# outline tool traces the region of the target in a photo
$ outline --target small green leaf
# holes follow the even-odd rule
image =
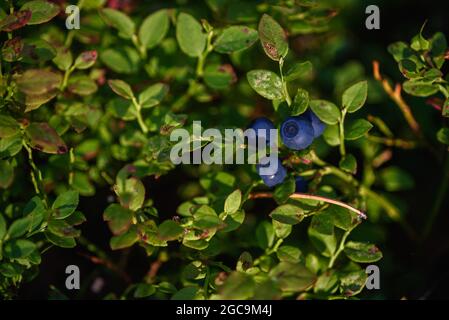
[[[55,4],[47,1],[36,0],[34,1],[30,1],[26,3],[21,7],[20,11],[27,10],[31,10],[31,18],[27,24],[30,25],[41,24],[49,21],[56,16],[57,16],[60,11],[59,7]]]
[[[303,113],[307,110],[310,101],[309,94],[305,89],[299,88],[294,98],[293,102],[291,106],[292,110],[290,115],[295,116],[299,115]]]
[[[132,211],[121,206],[117,204],[110,204],[106,209],[103,215],[103,219],[108,222],[109,227],[111,231],[112,231],[114,235],[118,235],[123,233],[129,229],[132,223],[133,213]]]
[[[27,95],[41,95],[46,94],[54,90],[59,88],[62,78],[61,74],[43,69],[28,69],[16,80],[19,90]]]
[[[153,85],[152,85],[139,94],[139,98],[138,101],[142,108],[149,108],[157,105],[161,102],[168,92],[169,88],[166,84],[161,83],[157,83]]]
[[[197,295],[199,291],[199,289],[198,287],[190,286],[188,287],[183,288],[175,293],[171,298],[171,300],[193,300],[197,299]]]
[[[0,160],[0,188],[7,189],[13,183],[14,177],[14,166],[7,160]]]
[[[340,292],[346,296],[352,296],[356,295],[362,291],[365,286],[366,281],[367,277],[365,270],[356,270],[358,271],[353,271],[346,273],[340,277]]]
[[[59,136],[55,130],[46,123],[31,123],[25,130],[25,135],[28,141],[28,143],[32,148],[45,153],[56,154],[62,154],[67,152],[67,147],[65,143]]]
[[[342,102],[343,108],[346,108],[349,113],[353,113],[360,109],[365,103],[367,98],[368,90],[368,86],[367,81],[362,81],[353,85],[344,91],[342,98]]]
[[[100,52],[100,58],[103,63],[109,68],[113,71],[118,73],[125,74],[132,74],[137,73],[140,69],[140,59],[139,54],[136,49],[128,46],[125,46],[121,48],[109,48]]]
[[[292,225],[279,222],[273,219],[272,222],[276,237],[283,239],[287,238],[290,234],[292,230]]]
[[[276,252],[278,259],[283,262],[297,263],[301,260],[302,253],[300,249],[294,246],[285,245],[280,247],[279,247],[277,251]]]
[[[0,212],[0,242],[3,239],[6,234],[6,229],[7,227],[5,219],[4,219],[2,214]]]
[[[119,31],[119,35],[123,38],[128,39],[132,38],[135,32],[135,25],[131,18],[126,15],[120,11],[109,8],[105,8],[100,10],[100,14],[101,18],[105,21],[105,23],[115,28]]]
[[[267,249],[271,247],[273,245],[275,237],[274,229],[272,224],[267,221],[262,221],[258,226],[256,229],[256,237],[258,245],[263,249]]]
[[[320,120],[329,125],[332,125],[337,124],[341,116],[341,115],[340,111],[336,105],[331,102],[324,100],[311,100],[310,103],[310,107],[315,114]]]
[[[57,47],[56,53],[57,52],[56,56],[52,60],[59,69],[63,71],[66,71],[72,66],[73,62],[73,56],[69,48],[64,47],[60,46],[61,47]]]
[[[158,45],[164,38],[169,30],[170,24],[169,18],[168,11],[163,9],[153,13],[146,18],[142,23],[139,30],[139,40],[142,45],[146,48],[150,49]]]
[[[311,223],[308,229],[308,234],[310,239],[312,243],[321,254],[327,257],[331,257],[336,250],[337,242],[334,232],[334,228],[333,219],[331,215],[327,212],[324,212],[313,215]]]
[[[217,38],[214,43],[214,47],[215,51],[222,53],[230,53],[248,48],[253,45],[258,38],[258,32],[251,28],[244,26],[232,26],[223,30],[223,31]]]
[[[117,183],[114,187],[115,192],[119,198],[120,203],[123,207],[128,208],[133,211],[139,210],[142,206],[144,202],[145,198],[145,188],[143,184],[137,177],[132,177],[125,180],[117,179]]]
[[[86,51],[81,53],[76,59],[74,63],[74,67],[81,70],[87,69],[93,66],[95,63],[97,59],[97,51],[93,50],[91,51]]]
[[[76,229],[63,220],[50,220],[48,224],[48,231],[60,237],[77,237],[80,235],[80,231]]]
[[[254,90],[259,94],[265,98],[271,100],[281,100],[285,99],[284,94],[282,87],[282,82],[279,76],[273,72],[266,70],[253,70],[247,73],[247,78],[249,83]]]
[[[411,95],[419,97],[427,97],[432,95],[438,92],[438,86],[434,85],[431,83],[418,80],[408,80],[403,83],[403,85],[404,91]]]
[[[282,183],[276,186],[273,196],[273,197],[278,204],[282,204],[286,202],[289,199],[290,195],[294,193],[296,187],[294,178],[291,177],[287,179]]]
[[[255,283],[252,277],[245,273],[235,271],[231,273],[222,286],[218,290],[220,298],[224,300],[241,300],[250,298],[254,295]]]
[[[108,84],[115,93],[120,96],[126,99],[131,100],[134,96],[133,92],[130,86],[130,85],[123,81],[118,79],[115,80],[110,80],[109,79]]]
[[[299,62],[294,64],[289,68],[285,74],[284,79],[287,81],[292,81],[296,80],[305,75],[307,75],[311,73],[312,69],[312,64],[309,60],[304,62]]]
[[[300,207],[288,204],[287,204],[279,206],[270,213],[270,217],[275,220],[279,222],[291,225],[297,224],[303,220],[304,216],[303,210]]]
[[[45,235],[48,241],[59,247],[66,248],[73,248],[76,246],[76,242],[74,238],[72,237],[62,237],[46,230]]]
[[[165,220],[158,228],[158,237],[163,240],[174,240],[180,237],[184,232],[184,228],[182,228],[179,224],[172,220]]]
[[[218,227],[222,225],[223,223],[214,210],[210,207],[206,205],[202,205],[196,209],[194,215],[194,226],[200,229],[209,229]]]
[[[288,43],[287,37],[283,29],[270,15],[264,14],[261,19],[259,23],[258,30],[260,39],[264,50],[268,57],[269,57],[273,60],[278,61],[286,56],[289,48]]]
[[[382,258],[382,253],[375,245],[366,243],[356,242],[351,241],[345,244],[344,252],[352,261],[360,263],[370,263],[378,261]]]
[[[228,214],[234,214],[240,207],[242,199],[242,195],[241,191],[238,189],[234,191],[226,198],[224,206],[224,211]]]
[[[128,231],[120,235],[115,236],[110,239],[110,245],[112,250],[117,250],[125,248],[130,247],[139,240],[139,237],[136,226],[132,225]]]
[[[449,128],[441,128],[437,133],[437,137],[438,141],[444,144],[449,145]]]
[[[340,160],[339,165],[339,167],[343,170],[349,173],[354,174],[356,173],[357,169],[357,162],[355,157],[351,154],[347,154]]]
[[[289,291],[298,292],[306,290],[310,286],[314,283],[315,279],[315,275],[311,272],[304,266],[298,263],[285,262],[281,262],[272,269],[268,274],[279,283],[280,288],[284,291]]]
[[[194,17],[189,14],[181,12],[178,16],[176,27],[176,37],[180,47],[183,52],[188,55],[192,57],[199,57],[203,52],[205,48],[206,44],[206,36],[203,32],[203,29],[201,25]]]
[[[225,89],[227,88],[237,80],[236,75],[232,65],[228,64],[221,65],[217,64],[213,64],[207,66],[204,72],[204,81],[210,88],[218,90]]]
[[[28,257],[33,251],[37,249],[36,245],[32,242],[28,240],[20,239],[15,239],[5,243],[3,250],[3,252],[4,256],[10,259],[19,259]]]
[[[236,268],[237,271],[243,272],[252,267],[253,263],[253,259],[250,253],[246,251],[244,251],[239,257]]]
[[[385,189],[390,192],[400,191],[405,190],[409,190],[413,188],[415,184],[412,176],[407,172],[400,168],[395,166],[391,166],[382,170],[378,175],[379,180],[383,184]]]
[[[20,131],[20,126],[18,122],[13,118],[7,115],[0,115],[0,138],[8,137],[12,136],[16,134]]]
[[[72,93],[82,96],[86,96],[94,94],[98,89],[96,82],[87,76],[82,75],[80,76],[74,76],[70,78],[68,85],[68,90]]]
[[[79,194],[77,191],[69,190],[59,195],[56,199],[52,205],[52,208],[54,212],[54,217],[57,219],[63,219],[71,215],[76,209],[78,205],[79,201]]]
[[[29,232],[33,231],[43,220],[45,216],[41,213],[37,215],[32,215],[32,214],[16,220],[11,224],[8,230],[8,234],[10,238],[18,238],[24,235]]]
[[[141,283],[137,285],[133,295],[134,295],[134,298],[144,298],[148,297],[152,295],[156,292],[156,287],[155,289],[154,285],[146,283]]]
[[[346,126],[344,130],[345,132],[345,140],[354,140],[358,139],[362,137],[371,130],[372,126],[373,127],[371,123],[366,120],[362,119],[357,119]]]

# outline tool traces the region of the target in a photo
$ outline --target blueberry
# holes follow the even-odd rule
[[[259,135],[259,129],[263,130],[261,131],[262,135],[261,136],[265,137],[267,145],[270,141],[270,129],[276,129],[272,121],[267,118],[263,117],[259,118],[255,119],[251,124],[249,128],[254,129],[256,133],[256,137],[260,136]]]
[[[258,172],[264,183],[269,187],[273,187],[278,184],[282,183],[285,179],[287,175],[287,171],[283,165],[282,165],[280,160],[278,158],[278,165],[277,170],[274,174],[270,175],[262,175],[261,173],[261,169],[264,168],[268,167],[268,163],[265,164],[263,160],[258,164],[256,166]]]
[[[308,187],[308,183],[303,177],[299,176],[297,178],[296,176],[295,183],[296,185],[295,192],[303,193],[307,192]]]
[[[292,117],[288,117],[282,124],[281,129],[281,137],[284,144],[289,148],[295,150],[301,150],[307,148],[313,142],[314,136],[314,132],[313,127],[310,121],[304,116],[296,116]]]
[[[326,125],[316,116],[314,112],[309,109],[304,114],[305,117],[311,122],[314,132],[314,138],[316,138],[320,136],[323,132],[325,129]]]

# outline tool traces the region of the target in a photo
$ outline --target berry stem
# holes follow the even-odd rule
[[[346,109],[343,109],[342,111],[341,118],[339,122],[339,131],[340,147],[340,151],[341,157],[344,157],[346,154],[346,152],[344,140],[345,139],[344,134],[344,122],[346,114]]]
[[[289,107],[292,103],[292,100],[289,94],[287,86],[287,83],[284,78],[283,73],[283,67],[284,59],[281,57],[279,61],[280,76],[281,78],[283,90],[286,102],[288,102],[287,103]]]

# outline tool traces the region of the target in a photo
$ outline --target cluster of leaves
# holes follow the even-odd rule
[[[409,44],[401,41],[391,44],[388,49],[398,64],[400,71],[407,80],[403,83],[404,91],[413,96],[420,97],[435,97],[428,102],[441,111],[443,117],[449,117],[449,88],[448,75],[443,75],[442,68],[444,63],[448,58],[448,45],[444,33],[438,32],[428,39],[423,34],[425,23],[418,34],[414,36]],[[449,128],[443,127],[438,131],[437,136],[438,141],[449,146]]]
[[[375,212],[384,211],[394,219],[400,219],[398,211],[383,195],[372,190],[377,176],[369,163],[382,152],[382,145],[367,140],[372,124],[362,117],[346,120],[364,106],[368,93],[368,81],[355,81],[347,86],[341,96],[341,104],[319,99],[316,91],[306,90],[307,82],[314,74],[311,61],[298,62],[288,43],[296,35],[324,32],[336,11],[316,5],[313,1],[222,1],[206,0],[204,6],[180,8],[159,8],[144,14],[131,14],[108,7],[106,1],[80,1],[82,24],[81,30],[68,30],[54,22],[61,8],[49,1],[35,0],[4,4],[0,8],[0,34],[2,41],[0,85],[0,184],[2,190],[0,208],[0,290],[6,296],[23,281],[35,278],[41,255],[52,246],[73,248],[80,233],[74,227],[86,220],[77,209],[79,193],[87,201],[100,189],[113,189],[115,198],[102,213],[112,233],[110,245],[113,250],[129,248],[135,245],[144,248],[149,260],[178,261],[176,273],[152,276],[130,286],[121,296],[185,299],[202,298],[247,299],[275,299],[294,296],[304,298],[345,298],[355,296],[363,290],[366,279],[364,264],[379,261],[383,255],[374,244],[349,240],[352,231],[363,222],[361,211]],[[217,127],[246,127],[255,113],[255,104],[267,104],[254,96],[251,87],[263,98],[273,101],[269,112],[276,123],[290,115],[300,115],[310,108],[327,126],[322,139],[301,152],[280,148],[280,157],[290,169],[290,176],[270,194],[277,206],[270,212],[257,212],[257,198],[267,194],[253,165],[182,167],[194,183],[179,181],[182,202],[175,213],[159,213],[145,181],[176,172],[168,156],[172,143],[169,138],[171,131],[196,119]],[[297,174],[309,179],[309,192],[318,196],[313,200],[293,198]],[[408,87],[419,87],[423,81],[430,81],[430,85],[445,88],[444,80],[433,71],[425,72],[421,68],[414,73],[421,78]],[[380,175],[388,192],[400,190],[402,176],[391,170]],[[361,181],[356,180],[360,162],[347,149],[346,143],[353,150],[360,150],[365,163]],[[319,158],[330,153],[335,146],[341,152],[337,166]],[[279,74],[270,70],[269,58],[278,64]],[[428,42],[426,49],[416,48],[423,58],[432,47]],[[221,261],[227,257],[233,259],[232,267]],[[420,37],[411,48],[425,44]],[[38,31],[28,25],[43,24]],[[25,189],[35,193],[30,200]],[[400,187],[387,188],[396,181]],[[436,57],[432,63],[441,67]]]

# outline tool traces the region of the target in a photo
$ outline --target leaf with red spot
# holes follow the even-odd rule
[[[259,37],[265,52],[272,60],[278,61],[286,56],[289,48],[288,44],[287,37],[283,29],[276,20],[274,20],[270,15],[264,14],[261,19],[258,27]]]
[[[30,25],[41,24],[49,21],[59,14],[60,10],[56,4],[47,1],[37,0],[33,0],[35,1],[30,1],[24,4],[21,8],[21,10],[27,10],[31,12],[31,16],[27,24]]]
[[[32,14],[30,10],[21,10],[5,17],[4,19],[0,21],[0,31],[11,32],[24,26],[30,21],[31,17]]]
[[[28,140],[28,144],[33,148],[40,151],[47,153],[54,154],[62,154],[67,152],[67,147],[64,141],[60,137],[54,129],[50,127],[48,123],[32,123],[26,128],[25,133]]]
[[[87,69],[94,65],[96,61],[98,56],[97,51],[93,50],[91,51],[86,51],[81,53],[77,58],[74,65],[77,69]]]

